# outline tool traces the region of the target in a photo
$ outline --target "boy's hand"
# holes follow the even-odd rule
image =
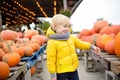
[[[93,46],[93,51],[94,49],[95,53],[99,55],[101,51],[99,47]]]

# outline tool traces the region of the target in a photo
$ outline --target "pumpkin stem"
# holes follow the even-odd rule
[[[12,53],[12,49],[11,49],[10,45],[7,44],[8,50],[9,48],[10,53]]]

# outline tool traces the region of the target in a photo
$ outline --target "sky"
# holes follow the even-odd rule
[[[120,3],[120,0],[83,0],[82,2],[77,8],[73,14],[70,19],[71,20],[72,28],[74,32],[79,31],[81,31],[83,29],[89,29],[93,28],[93,26],[97,19],[102,18],[105,20],[106,20],[110,23],[115,24],[120,24],[120,5],[119,7]]]

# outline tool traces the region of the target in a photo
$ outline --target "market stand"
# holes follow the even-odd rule
[[[41,61],[42,63],[43,59],[42,57],[44,56],[42,56],[45,50],[46,46],[46,44],[43,44],[38,51],[34,52],[34,54],[33,55],[29,57],[25,57],[21,59],[21,61],[18,65],[14,67],[10,67],[10,72],[9,77],[5,80],[31,80],[31,74],[30,69],[38,60],[41,55]]]
[[[102,63],[103,67],[104,65],[105,71],[105,80],[119,80],[120,78],[120,58],[115,55],[110,55],[106,52],[103,51],[99,54],[96,53],[90,50],[91,51],[82,51],[84,52],[81,52],[85,54],[85,58],[84,59],[85,63],[86,71],[96,71],[96,63],[98,62]],[[90,65],[92,66],[89,66]]]

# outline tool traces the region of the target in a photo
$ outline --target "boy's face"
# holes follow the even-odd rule
[[[70,27],[65,25],[61,25],[56,27],[55,28],[56,33],[61,34],[69,32]]]

